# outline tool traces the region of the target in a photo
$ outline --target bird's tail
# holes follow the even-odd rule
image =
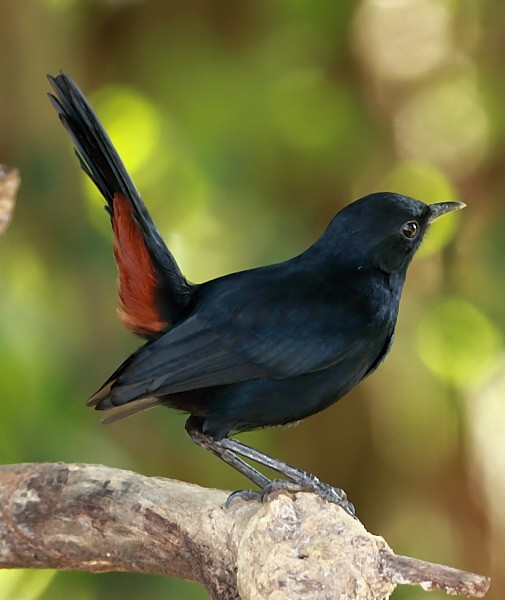
[[[121,301],[121,318],[130,331],[149,339],[157,336],[173,323],[178,321],[192,295],[194,288],[183,276],[174,258],[166,246],[125,167],[102,125],[76,83],[65,73],[61,72],[55,77],[47,76],[56,95],[48,95],[62,123],[74,142],[81,167],[94,183],[105,198],[115,235],[114,252],[119,272],[119,293]]]
[[[146,210],[138,192],[123,163],[102,125],[85,97],[75,82],[66,74],[61,72],[56,77],[48,76],[48,80],[55,91],[55,95],[49,94],[50,99],[57,112],[62,123],[74,142],[81,167],[94,183],[108,203],[108,210],[112,217],[113,209],[113,199],[116,194],[121,194],[133,204],[137,212],[141,213]]]

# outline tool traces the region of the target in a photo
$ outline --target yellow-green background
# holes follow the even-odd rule
[[[105,429],[84,401],[138,344],[115,319],[115,274],[107,219],[100,201],[81,176],[69,141],[46,98],[45,74],[63,68],[73,75],[91,99],[123,155],[159,227],[188,277],[197,282],[234,270],[289,258],[312,242],[339,208],[367,192],[389,189],[430,201],[463,200],[469,208],[440,222],[409,269],[393,351],[381,369],[336,406],[296,427],[245,434],[242,439],[346,489],[368,529],[384,536],[397,552],[492,575],[491,600],[505,596],[505,384],[503,351],[505,318],[505,4],[490,0],[360,0],[152,1],[13,0],[2,3],[0,19],[0,161],[20,167],[23,180],[14,221],[0,243],[0,457],[2,463],[55,460],[96,462],[233,490],[247,483],[238,474],[192,444],[183,430],[184,416],[161,408]],[[201,599],[206,595],[200,586],[160,577],[41,572],[0,572],[0,596],[9,600]],[[425,596],[421,590],[400,587],[392,598],[415,600]]]

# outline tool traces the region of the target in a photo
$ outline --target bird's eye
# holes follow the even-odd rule
[[[416,237],[419,231],[419,224],[415,221],[409,221],[402,225],[401,232],[404,237],[408,239],[412,239]]]

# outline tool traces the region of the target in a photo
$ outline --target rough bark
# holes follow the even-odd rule
[[[119,571],[165,574],[204,583],[212,599],[270,600],[385,599],[399,583],[421,585],[426,589],[443,589],[449,593],[483,597],[489,585],[489,578],[394,554],[383,539],[368,533],[363,526],[340,509],[311,494],[277,495],[264,505],[236,500],[229,509],[224,508],[227,492],[159,478],[147,478],[136,473],[95,465],[53,463],[0,466],[0,566],[69,569],[92,572]]]

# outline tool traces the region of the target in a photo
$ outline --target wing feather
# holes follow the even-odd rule
[[[316,294],[316,301],[309,302],[276,303],[275,293],[256,288],[256,295],[246,293],[247,300],[236,300],[234,310],[222,311],[223,297],[219,283],[216,289],[210,289],[208,297],[204,292],[201,304],[192,316],[142,348],[92,400],[101,408],[120,405],[141,398],[171,394],[202,388],[224,385],[257,378],[282,379],[322,369],[336,363],[357,350],[366,338],[360,334],[368,326],[361,311],[352,310],[352,301],[342,301],[336,306]],[[229,297],[234,275],[231,282],[221,287]],[[294,287],[290,284],[284,291],[284,297]],[[290,304],[297,308],[287,311],[282,308]]]

